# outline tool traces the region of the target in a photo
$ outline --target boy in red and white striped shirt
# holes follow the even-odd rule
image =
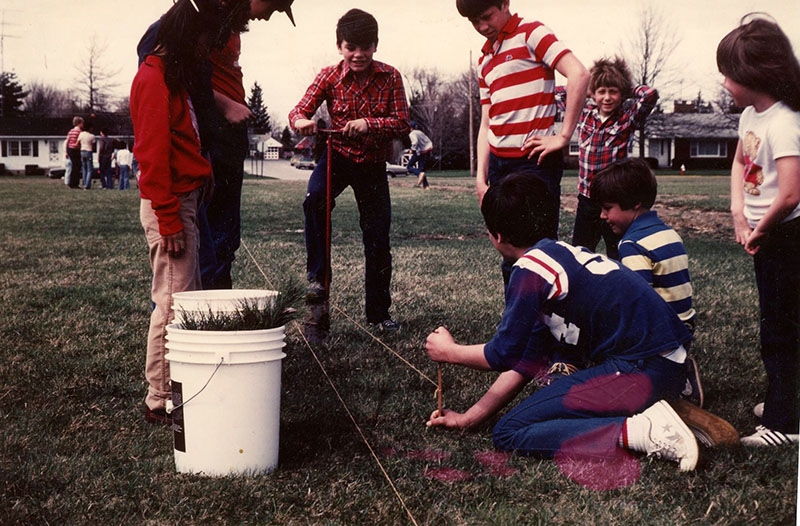
[[[565,47],[546,26],[540,22],[524,19],[510,12],[509,0],[456,0],[460,15],[468,18],[478,32],[487,38],[478,65],[482,115],[477,146],[477,169],[476,188],[480,201],[490,185],[512,172],[525,172],[544,181],[552,196],[553,215],[548,231],[548,237],[557,238],[560,183],[563,170],[563,158],[560,152],[568,143],[577,123],[588,86],[589,73],[570,50]],[[556,113],[554,93],[556,71],[567,78],[567,91],[575,97],[567,107],[560,132],[555,134],[553,125]]]

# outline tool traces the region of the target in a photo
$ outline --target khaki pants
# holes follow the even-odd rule
[[[171,397],[169,363],[164,357],[166,353],[165,343],[166,327],[173,319],[172,304],[172,293],[177,292],[196,290],[201,288],[198,246],[197,212],[202,189],[198,189],[178,196],[181,202],[179,216],[184,226],[185,244],[185,252],[181,257],[175,258],[162,249],[157,219],[150,200],[142,199],[140,205],[140,218],[149,247],[149,256],[153,274],[152,279],[151,299],[153,304],[148,335],[145,374],[148,384],[148,393],[144,403],[152,410],[165,407],[167,398]]]

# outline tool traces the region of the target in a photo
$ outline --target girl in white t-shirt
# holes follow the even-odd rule
[[[764,446],[798,442],[800,358],[800,210],[800,66],[786,35],[773,20],[751,14],[744,17],[739,26],[723,38],[717,49],[718,69],[725,77],[723,85],[731,94],[736,105],[745,108],[740,119],[738,144],[731,172],[731,204],[736,240],[754,259],[761,315],[760,337],[761,353],[768,379],[767,393],[763,404],[758,404],[754,411],[762,419],[754,434],[740,439],[743,445]]]

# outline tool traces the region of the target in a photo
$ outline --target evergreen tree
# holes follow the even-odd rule
[[[23,101],[28,94],[19,83],[16,78],[16,74],[12,72],[2,72],[0,75],[0,117],[11,117],[21,115],[22,111]]]
[[[251,122],[251,126],[254,133],[259,134],[265,134],[271,132],[271,127],[270,118],[268,114],[267,109],[263,101],[263,93],[262,89],[257,82],[254,82],[247,104],[253,115]]]
[[[280,140],[284,148],[284,151],[292,151],[294,147],[294,143],[292,133],[289,127],[287,126],[283,129]]]

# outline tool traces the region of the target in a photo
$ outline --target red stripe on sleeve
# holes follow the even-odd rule
[[[535,263],[540,266],[552,275],[554,280],[553,286],[556,287],[556,294],[552,297],[559,297],[563,289],[561,285],[558,273],[548,265],[542,261],[530,255],[524,255],[523,257]]]

